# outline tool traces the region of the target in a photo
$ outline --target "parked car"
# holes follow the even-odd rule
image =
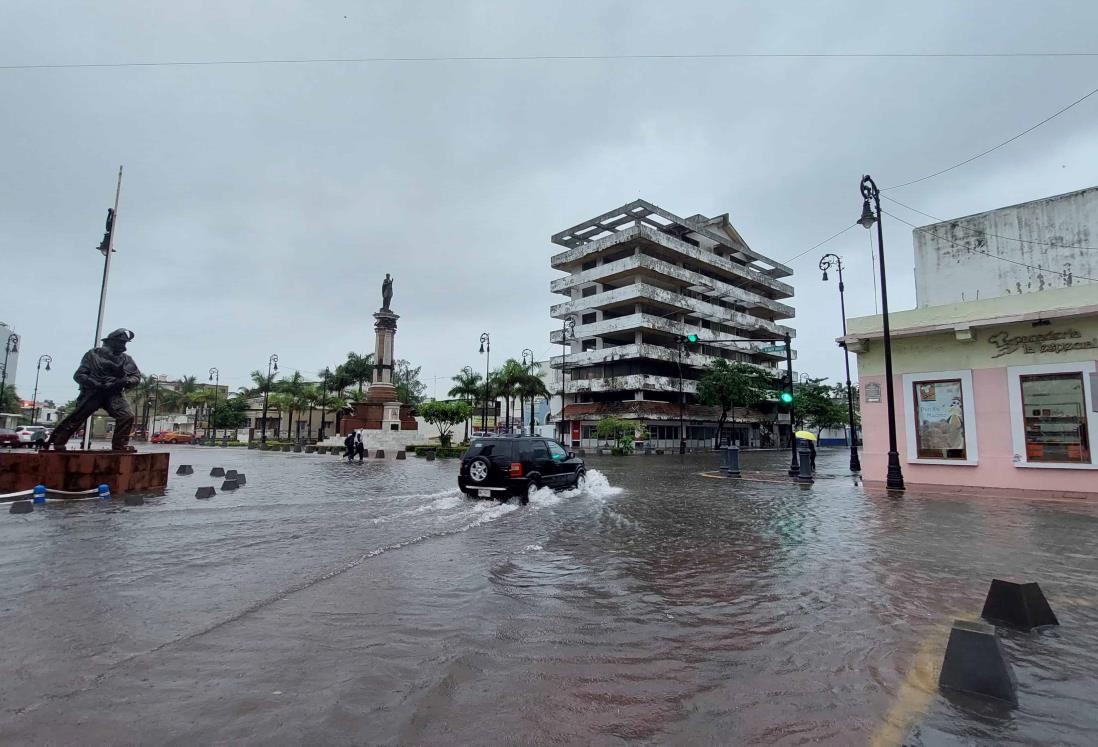
[[[194,438],[192,434],[177,432],[162,432],[154,436],[154,443],[177,444],[189,444],[193,443]]]
[[[537,489],[547,487],[557,490],[584,487],[586,483],[585,462],[555,440],[533,437],[490,436],[473,439],[462,459],[458,480],[459,488],[468,495],[481,498],[496,498],[505,501],[512,495],[520,497],[522,503],[526,504]]]
[[[20,445],[32,448],[39,446],[44,445],[48,439],[45,426],[21,426],[15,430],[18,437]]]
[[[14,430],[5,428],[0,428],[0,446],[11,448],[14,448],[20,446],[20,441],[18,436]]]

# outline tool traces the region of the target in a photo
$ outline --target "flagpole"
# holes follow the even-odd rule
[[[117,223],[122,174],[122,166],[120,166],[118,176],[114,206],[108,230],[108,240],[106,248],[95,336],[92,348],[100,346],[102,338],[106,295],[114,238],[114,229]],[[86,450],[90,448],[93,416],[89,416],[85,423],[85,432],[82,444],[82,449]]]

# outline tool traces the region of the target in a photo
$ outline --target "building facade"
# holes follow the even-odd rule
[[[906,482],[950,490],[994,489],[998,495],[1019,491],[1068,496],[1098,496],[1098,460],[1093,447],[1098,434],[1098,373],[1098,187],[1094,187],[914,229],[917,309],[890,314],[898,451]],[[874,316],[848,320],[847,349],[857,353],[864,434],[863,465],[866,480],[882,481],[886,472],[888,414],[884,390],[881,318]]]
[[[697,382],[717,357],[775,370],[785,365],[785,348],[774,342],[796,333],[779,321],[794,317],[794,309],[783,301],[793,297],[793,287],[780,279],[791,275],[791,269],[751,250],[724,214],[711,219],[700,214],[684,219],[641,199],[556,233],[551,240],[564,249],[551,258],[552,267],[566,274],[551,282],[551,291],[566,297],[549,311],[562,326],[551,333],[551,341],[562,345],[562,353],[550,366],[561,373],[562,406],[556,417],[563,440],[573,446],[595,446],[597,421],[611,415],[631,420],[649,433],[648,446],[673,448],[684,438],[690,448],[712,447],[720,409],[697,403]],[[778,415],[738,410],[736,439],[744,445],[766,446],[780,442]],[[699,340],[680,358],[680,337],[696,334]],[[680,412],[680,391],[685,404]]]

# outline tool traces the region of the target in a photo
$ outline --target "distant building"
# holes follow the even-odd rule
[[[913,231],[917,307],[922,308],[1090,284],[1098,275],[1098,213],[1098,186],[920,227]]]
[[[551,366],[565,377],[549,390],[564,389],[563,413],[556,411],[562,435],[571,446],[594,445],[597,421],[612,415],[632,420],[648,429],[650,446],[672,448],[684,436],[690,448],[712,446],[720,410],[697,403],[697,382],[714,359],[723,358],[774,370],[784,365],[785,352],[770,341],[796,333],[779,321],[794,317],[794,308],[783,302],[793,296],[793,287],[780,279],[792,274],[788,267],[752,250],[724,215],[681,218],[641,199],[556,233],[551,240],[565,249],[551,258],[552,267],[567,274],[551,282],[551,291],[567,298],[549,310],[554,320],[574,320],[574,337],[565,338],[567,326],[551,332],[551,341],[562,345],[562,353]],[[775,445],[780,441],[777,415],[739,411],[735,438],[744,445]],[[701,343],[682,359],[682,389],[685,400],[685,434],[680,433],[678,337],[697,333]]]

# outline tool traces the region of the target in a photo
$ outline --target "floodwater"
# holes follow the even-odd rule
[[[717,459],[708,455],[589,458],[590,486],[584,493],[539,493],[529,507],[465,500],[455,489],[456,462],[413,459],[349,464],[335,457],[172,446],[172,464],[193,463],[196,475],[171,477],[167,492],[138,507],[88,502],[50,505],[0,519],[0,612],[4,641],[0,664],[0,742],[7,744],[135,743],[378,744],[899,744],[914,727],[926,744],[1094,744],[1098,730],[1098,507],[1086,503],[921,495],[911,490],[901,499],[865,490],[844,475],[845,451],[822,452],[816,485],[706,478]],[[936,691],[937,671],[953,619],[976,619],[991,578],[1040,581],[1062,626],[1031,634],[1001,632],[1018,681],[1020,706],[1013,709]],[[203,502],[192,497],[214,465],[246,472],[248,486]],[[754,471],[785,466],[784,454],[747,453],[743,462]]]

